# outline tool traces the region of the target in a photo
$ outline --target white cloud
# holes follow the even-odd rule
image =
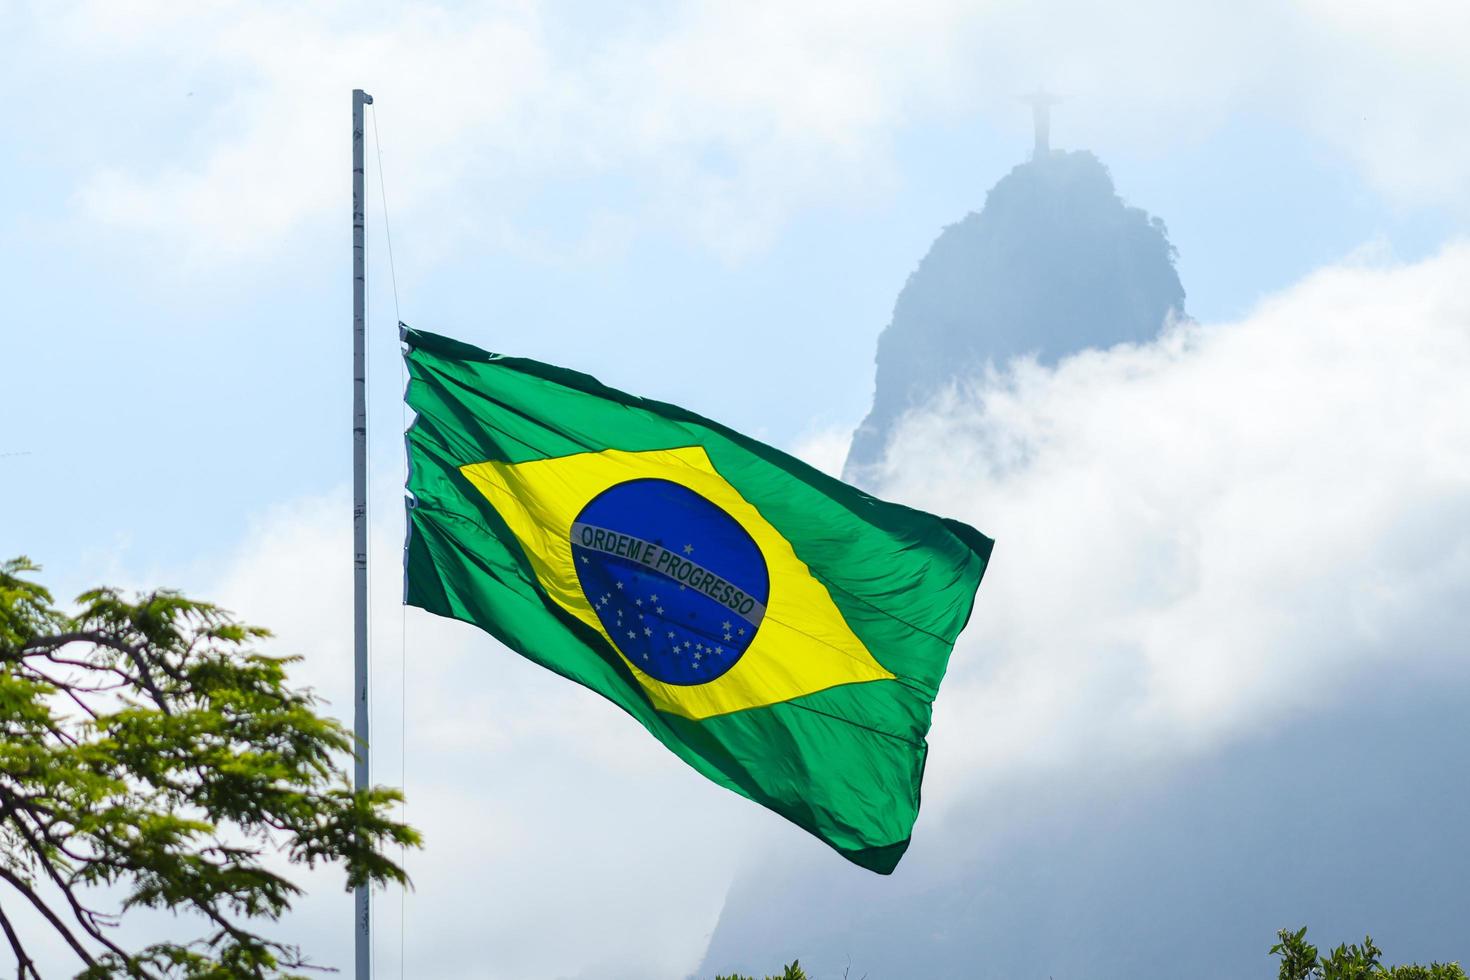
[[[1470,133],[1458,123],[1470,105],[1470,65],[1464,57],[1465,44],[1470,41],[1470,6],[1442,0],[1420,0],[1410,4],[1370,3],[1342,4],[1304,0],[1301,15],[1313,27],[1299,50],[1297,85],[1281,95],[1301,104],[1303,124],[1321,133],[1361,167],[1372,183],[1403,204],[1450,203],[1463,209],[1470,201],[1463,175],[1470,156]]]
[[[839,478],[848,452],[852,434],[852,426],[827,426],[810,429],[796,440],[789,452],[804,462],[829,475]]]
[[[883,490],[904,502],[966,519],[998,538],[994,562],[939,699],[925,796],[927,820],[938,820],[972,794],[1008,777],[1176,761],[1333,702],[1381,671],[1431,680],[1464,667],[1458,642],[1470,626],[1470,417],[1461,383],[1470,369],[1470,246],[1456,246],[1416,266],[1348,264],[1318,273],[1235,324],[1181,327],[1155,343],[1080,354],[1049,370],[1027,362],[904,423]],[[419,890],[409,901],[410,971],[449,977],[483,975],[482,957],[504,976],[676,976],[696,965],[733,869],[776,844],[808,856],[819,846],[749,803],[703,782],[609,704],[509,654],[471,628],[408,611],[409,815],[429,833],[429,848],[412,862]],[[241,610],[281,628],[283,647],[312,651],[302,674],[344,705],[348,658],[345,507],[338,501],[302,504],[274,515],[234,561],[220,593]],[[383,574],[375,591],[384,656],[377,695],[387,714],[382,771],[396,779],[396,572]],[[798,451],[816,465],[840,465],[841,440],[817,430]],[[377,554],[394,555],[398,532],[382,527]]]
[[[76,199],[91,219],[176,239],[198,260],[274,252],[305,224],[340,214],[347,148],[344,121],[349,88],[363,85],[380,99],[395,206],[431,241],[479,236],[514,242],[538,235],[517,225],[518,201],[596,179],[615,183],[584,235],[600,242],[608,226],[669,228],[729,256],[761,247],[794,213],[816,206],[860,204],[892,185],[892,142],[914,123],[983,119],[1026,140],[1017,94],[1041,83],[1064,93],[1068,145],[1172,146],[1204,137],[1231,114],[1246,113],[1312,132],[1361,168],[1373,184],[1398,202],[1466,206],[1470,138],[1460,126],[1470,66],[1460,55],[1470,32],[1464,7],[1445,4],[1180,6],[1156,0],[1120,7],[1069,2],[793,3],[759,0],[736,7],[674,4],[656,13],[604,14],[584,24],[565,9],[528,2],[466,8],[430,3],[396,6],[224,2],[212,5],[76,2],[60,17],[42,13],[34,45],[47,54],[28,71],[35,77],[107,76],[115,104],[149,105],[159,85],[207,87],[196,115],[124,116],[110,130],[131,149],[86,174]]]
[[[120,49],[138,58],[185,59],[184,79],[223,72],[230,80],[206,117],[213,139],[177,158],[153,160],[146,169],[101,166],[77,192],[85,212],[104,222],[182,237],[198,250],[232,257],[278,246],[305,221],[340,212],[349,145],[346,125],[350,91],[356,85],[386,95],[396,202],[410,210],[455,183],[505,167],[538,166],[544,161],[519,159],[521,145],[545,146],[545,107],[553,101],[538,24],[529,12],[506,8],[493,17],[457,17],[432,6],[403,7],[388,24],[343,6],[226,4],[197,9],[168,5],[120,12],[107,3],[75,9],[73,42],[83,44],[103,35],[114,39],[104,56],[115,60]],[[372,120],[368,120],[368,153],[372,153]]]
[[[468,980],[521,980],[526,977],[611,980],[682,976],[698,964],[717,919],[736,862],[764,834],[801,832],[693,772],[611,703],[524,660],[475,628],[401,606],[401,512],[384,506],[372,529],[372,756],[374,781],[406,788],[406,820],[423,833],[427,846],[405,858],[415,888],[404,898],[395,890],[375,897],[377,968],[395,976],[402,949],[405,975]],[[282,504],[260,517],[235,553],[198,564],[184,586],[273,631],[272,652],[304,656],[289,672],[293,685],[310,687],[326,700],[324,711],[351,724],[353,701],[351,507],[341,492]],[[339,868],[291,869],[275,861],[305,892],[280,924],[259,923],[261,932],[302,947],[314,963],[351,973],[353,909]],[[118,941],[139,946],[164,934],[189,938],[203,930],[198,920],[145,912],[127,916]],[[69,949],[47,939],[35,947],[48,975],[75,968]],[[375,504],[396,498],[402,477],[383,473],[372,489]]]
[[[1470,420],[1463,379],[1470,374],[1470,244],[1410,266],[1351,263],[1321,271],[1235,324],[1181,327],[1154,343],[1080,354],[1049,370],[1027,362],[906,421],[887,466],[886,495],[969,521],[998,538],[994,560],[938,701],[924,804],[931,828],[975,793],[1014,776],[1124,769],[1179,759],[1262,732],[1388,674],[1429,685],[1464,670],[1470,618]],[[735,867],[780,852],[841,863],[795,828],[695,775],[611,704],[510,654],[473,628],[398,609],[397,514],[390,510],[375,528],[376,756],[380,780],[398,781],[400,703],[406,703],[408,819],[426,831],[427,849],[409,860],[418,890],[407,899],[408,974],[438,977],[678,977],[697,965]],[[278,649],[307,653],[295,677],[318,688],[343,715],[350,702],[350,550],[346,502],[337,495],[272,511],[199,592],[278,630]],[[322,875],[284,930],[331,965],[347,965],[348,906],[335,877]],[[396,966],[397,896],[381,903],[382,963]],[[805,458],[835,466],[842,446],[827,432],[803,441]],[[383,477],[378,500],[392,499],[396,477]],[[400,665],[398,638],[406,628],[408,660]]]
[[[1155,343],[1080,354],[1051,369],[1025,362],[906,420],[894,441],[883,490],[907,503],[966,519],[997,537],[994,561],[938,702],[926,803],[943,805],[998,778],[1047,769],[1176,757],[1269,729],[1290,715],[1333,700],[1378,672],[1427,677],[1464,666],[1462,638],[1470,627],[1470,409],[1462,379],[1470,368],[1470,246],[1459,245],[1420,265],[1397,267],[1346,265],[1320,272],[1236,324],[1179,327]]]
[[[416,887],[406,901],[406,975],[473,978],[677,976],[697,964],[718,915],[734,863],[755,835],[770,832],[775,819],[693,773],[612,704],[508,652],[480,630],[400,606],[401,515],[392,511],[374,527],[373,627],[374,779],[407,788],[407,819],[424,833],[427,847],[407,860]],[[243,616],[276,629],[276,649],[307,654],[292,676],[329,698],[331,712],[347,719],[352,702],[350,508],[343,496],[295,502],[266,516],[208,593]],[[284,928],[324,964],[350,968],[350,913],[337,876],[315,875],[311,892]],[[389,973],[397,966],[400,899],[396,893],[381,897],[378,917],[380,965]],[[394,496],[386,476],[374,497]]]

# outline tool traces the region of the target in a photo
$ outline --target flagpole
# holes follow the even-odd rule
[[[369,745],[367,613],[367,433],[365,359],[365,286],[364,105],[372,104],[373,98],[362,90],[354,88],[352,102],[353,205],[353,380],[354,604],[354,731],[357,751],[354,773],[354,789],[363,790],[370,786]],[[372,980],[370,889],[366,883],[356,886],[354,898],[355,980]]]

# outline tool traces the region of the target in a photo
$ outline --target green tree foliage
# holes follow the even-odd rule
[[[1468,980],[1465,973],[1457,963],[1446,964],[1434,963],[1427,967],[1416,965],[1385,967],[1381,963],[1382,950],[1377,947],[1370,936],[1365,938],[1362,944],[1340,945],[1323,958],[1317,948],[1306,941],[1306,926],[1294,932],[1284,929],[1279,931],[1277,944],[1271,946],[1270,953],[1281,958],[1278,980]]]
[[[778,976],[769,976],[764,980],[808,980],[807,974],[799,967],[799,961],[794,961],[786,966],[783,972]],[[757,980],[757,978],[735,974],[716,976],[715,980]]]
[[[306,965],[302,952],[253,931],[285,913],[301,889],[270,866],[341,862],[349,889],[361,883],[406,883],[405,871],[386,854],[395,847],[419,845],[418,833],[389,817],[400,793],[380,786],[354,792],[341,765],[354,746],[350,731],[317,713],[317,697],[287,684],[286,669],[296,658],[269,657],[254,648],[269,633],[239,622],[220,608],[166,590],[132,597],[104,587],[81,595],[75,615],[54,608],[51,595],[30,577],[38,567],[20,558],[0,563],[0,924],[21,980],[41,978],[13,914],[26,905],[75,952],[82,978],[281,978]],[[203,934],[192,942],[161,942],[130,951],[117,943],[115,925],[128,910],[143,907],[196,914]],[[105,897],[112,910],[94,908]]]

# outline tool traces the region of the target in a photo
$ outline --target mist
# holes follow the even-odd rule
[[[882,495],[967,520],[998,538],[991,566],[936,703],[924,807],[910,853],[890,887],[793,848],[746,864],[713,941],[706,967],[756,969],[760,956],[799,951],[818,977],[857,975],[1173,977],[1186,956],[1193,976],[1240,976],[1260,969],[1275,929],[1310,922],[1346,930],[1332,942],[1371,932],[1397,956],[1450,959],[1462,951],[1433,946],[1458,929],[1470,810],[1459,751],[1470,731],[1456,707],[1470,689],[1470,420],[1461,383],[1470,367],[1470,248],[1457,244],[1416,265],[1365,254],[1315,274],[1234,324],[1175,324],[1156,341],[1081,352],[1048,367],[1030,358],[1003,363],[900,420],[878,481]]]
[[[1468,869],[1470,804],[1456,747],[1465,744],[1470,582],[1470,424],[1459,388],[1470,367],[1470,247],[1456,245],[1417,265],[1368,254],[1321,271],[1234,324],[1177,324],[1155,341],[1076,353],[1049,365],[1014,359],[900,419],[879,473],[882,495],[966,520],[997,537],[996,554],[937,701],[922,811],[911,851],[891,879],[852,868],[796,828],[697,777],[607,702],[518,658],[475,629],[401,608],[395,574],[374,578],[376,778],[407,785],[410,817],[429,842],[409,863],[417,890],[380,898],[381,964],[397,963],[396,921],[407,922],[407,963],[440,977],[699,977],[801,957],[814,975],[924,976],[1175,976],[1158,950],[1208,949],[1222,978],[1258,968],[1276,928],[1310,920],[1343,940],[1368,930],[1403,958],[1459,955],[1433,943],[1456,929],[1454,891]],[[350,550],[341,495],[301,500],[261,516],[243,548],[219,562],[208,594],[276,629],[278,650],[308,653],[298,673],[345,713],[351,649],[339,626],[351,604],[341,556]],[[283,929],[341,965],[350,955],[335,926],[349,904],[326,873]],[[397,473],[376,475],[375,554],[395,553]],[[825,436],[800,451],[835,470],[845,447]]]

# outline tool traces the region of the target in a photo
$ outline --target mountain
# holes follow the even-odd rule
[[[869,469],[880,461],[898,418],[948,386],[982,374],[986,366],[1030,354],[1047,364],[1079,350],[1153,338],[1170,316],[1183,316],[1185,293],[1174,266],[1175,253],[1163,222],[1119,198],[1106,167],[1089,151],[1045,151],[1013,169],[989,191],[984,208],[943,230],[899,294],[891,321],[878,340],[874,407],[854,435],[843,476],[862,484]]]
[[[1460,760],[1470,737],[1470,714],[1460,709],[1470,692],[1466,675],[1428,694],[1389,670],[1355,700],[1187,761],[1145,772],[1055,772],[997,787],[918,829],[910,852],[890,879],[871,875],[791,834],[763,865],[749,867],[731,890],[698,978],[735,971],[755,974],[798,956],[812,979],[961,980],[1223,980],[1275,976],[1277,963],[1266,955],[1278,928],[1310,925],[1310,937],[1325,948],[1371,934],[1391,963],[1466,960],[1464,883],[1470,875],[1470,801]]]

